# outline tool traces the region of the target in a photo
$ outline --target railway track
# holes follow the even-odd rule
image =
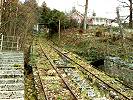
[[[44,58],[44,61],[48,61],[46,62],[50,64],[48,66],[50,67],[49,70],[50,73],[49,73],[50,75],[43,74],[48,72],[48,71],[46,72],[46,69],[44,69],[37,64],[35,65],[37,73],[38,73],[37,75],[39,79],[38,83],[41,87],[41,89],[43,93],[43,95],[46,95],[42,97],[44,98],[39,99],[41,100],[45,98],[45,100],[61,100],[59,99],[63,100],[61,99],[66,100],[80,100],[80,97],[74,93],[70,86],[69,85],[68,81],[63,77],[62,76],[60,72],[56,69],[55,65],[49,56],[46,54],[41,46],[40,44],[39,46],[40,52],[39,56],[40,54],[42,59]],[[50,85],[52,85],[55,84],[57,85],[58,83],[58,87],[55,88],[57,89],[50,89]],[[59,92],[60,90],[60,94]],[[50,72],[51,71],[53,72]],[[51,78],[53,79],[50,79]],[[39,84],[40,83],[42,84]]]
[[[43,58],[47,58],[47,61],[51,62],[50,63],[51,66],[52,64],[53,69],[57,71],[55,72],[58,73],[58,76],[62,77],[62,78],[64,82],[63,82],[67,88],[70,92],[70,93],[72,96],[72,98],[66,99],[64,100],[90,100],[87,98],[88,99],[83,99],[83,97],[80,92],[80,88],[78,86],[77,88],[77,84],[76,86],[74,82],[71,82],[73,81],[69,78],[68,77],[71,77],[66,75],[67,77],[64,77],[65,73],[63,70],[60,70],[63,68],[59,69],[60,66],[56,65],[51,59],[52,58],[48,57],[48,54],[46,54],[42,47],[39,45],[39,49],[40,48],[42,49],[40,50],[42,54],[43,51]],[[48,84],[46,85],[51,84],[47,82],[46,83],[46,79],[44,84],[42,80],[44,80],[40,78],[42,77],[41,73],[45,73],[43,71],[41,72],[40,73],[39,68],[37,68],[38,70],[38,74],[39,72],[38,76],[39,76],[41,81],[39,82],[42,82],[42,86],[44,89],[45,94],[44,92],[45,96],[46,94],[46,100],[49,100],[51,98],[48,98],[52,96],[47,96],[47,92],[50,90],[46,89],[47,86],[45,85]],[[51,100],[58,100],[54,98],[54,99]],[[45,76],[44,74],[43,76]]]
[[[72,95],[73,96],[73,100],[78,100],[77,96],[75,94],[71,89],[69,85],[66,81],[61,75],[59,71],[57,69],[51,58],[46,54],[41,45],[40,46],[42,52],[49,61],[51,65],[61,79],[62,81],[65,85]]]
[[[116,82],[117,81],[126,87],[132,89],[133,91],[133,87],[132,87],[118,79],[115,78]],[[106,73],[103,71],[94,66],[93,67],[102,73],[105,73],[107,76],[112,77],[112,76],[107,73]],[[54,42],[52,40],[52,45],[55,45],[57,47],[59,46]],[[132,69],[131,68],[131,70],[132,70]]]
[[[120,91],[122,90],[118,88],[117,89],[113,87],[115,86],[110,85],[107,81],[106,83],[106,80],[102,80],[96,73],[93,73],[90,71],[84,66],[83,66],[79,63],[78,63],[73,59],[67,55],[63,53],[56,47],[54,47],[54,46],[49,44],[51,48],[52,48],[61,55],[62,55],[71,61],[78,65],[80,69],[82,69],[93,76],[100,81],[106,85],[114,91],[122,96],[124,96],[122,97],[126,99],[124,100],[133,100],[133,92],[132,88],[128,87],[119,81],[115,81],[118,82],[121,84],[123,84],[121,85],[128,88],[125,88],[129,91],[125,94],[126,93]],[[111,77],[109,75],[106,76]],[[132,93],[131,94],[131,95],[128,94]],[[69,53],[68,51],[67,54]],[[102,71],[101,73],[103,73]]]
[[[132,100],[132,96],[133,96],[132,92],[133,92],[131,89],[123,87],[127,90],[124,91],[124,93],[120,87],[115,87],[109,83],[110,79],[107,80],[103,78],[101,80],[101,76],[99,76],[99,73],[96,73],[97,72],[99,71],[94,70],[94,68],[90,67],[89,66],[89,70],[86,66],[88,66],[88,64],[83,64],[83,62],[75,60],[76,59],[78,58],[77,57],[73,58],[74,57],[71,57],[69,52],[65,53],[65,54],[61,52],[58,48],[53,46],[54,45],[46,44],[47,46],[45,47],[44,48],[40,42],[38,43],[41,53],[43,53],[43,56],[45,56],[49,62],[52,67],[56,72],[62,81],[63,83],[69,91],[72,97],[70,100],[87,100],[89,99],[81,99],[84,97],[80,95],[82,94],[78,92],[81,90],[75,91],[73,91],[77,89],[76,88],[71,86],[71,84],[75,84],[76,87],[80,89],[73,81],[74,81],[72,75],[67,75],[74,72],[78,69],[79,71],[83,73],[86,78],[91,76],[91,80],[92,79],[98,80],[96,81],[104,86],[101,86],[105,89],[106,89],[107,94],[113,93],[112,94],[116,93],[115,94],[115,96],[118,98],[113,99],[115,98],[110,98],[110,97],[107,99],[107,98],[104,100],[116,100],[114,99],[119,100]],[[59,59],[57,58],[61,58],[62,60],[62,57],[66,59],[68,59],[66,60],[76,65],[74,66],[76,67],[72,67],[68,66],[66,69],[66,66],[61,67],[60,65],[56,64],[56,60],[58,62]],[[59,55],[57,56],[56,57],[51,54],[55,53]],[[46,47],[48,50],[48,48],[52,51],[46,52]],[[63,78],[64,72],[67,76],[68,77]],[[101,72],[103,76],[104,75],[103,77],[106,75]],[[101,100],[99,99],[91,99],[94,100]],[[115,84],[117,84],[116,80],[114,83]],[[45,92],[47,92],[46,88],[45,90],[44,88]],[[79,94],[76,94],[76,92],[78,93]],[[79,60],[81,60],[81,59],[77,59]],[[111,81],[112,83],[112,78]],[[110,96],[111,95],[107,95],[109,96]],[[51,99],[54,100],[56,99]],[[84,81],[83,79],[82,81]],[[47,100],[49,100],[48,98]],[[70,73],[67,73],[68,72]],[[94,72],[95,71],[95,73]]]

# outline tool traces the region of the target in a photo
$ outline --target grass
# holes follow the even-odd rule
[[[52,90],[56,90],[60,87],[59,83],[52,83],[51,85],[50,83],[49,89]]]
[[[57,99],[58,100],[64,100],[62,99],[63,97],[62,96],[58,96]]]
[[[34,81],[33,83],[34,79],[33,81],[33,75],[31,74],[29,75],[25,75],[25,100],[37,100],[37,96],[34,86]]]
[[[79,55],[81,57],[86,59],[89,63],[95,61],[99,59],[104,59],[106,56],[119,57],[121,58],[121,60],[131,64],[133,63],[133,41],[130,39],[124,38],[126,39],[118,39],[117,36],[112,37],[114,36],[112,35],[113,36],[101,37],[103,36],[99,37],[91,36],[92,37],[84,37],[81,35],[75,35],[78,33],[74,33],[72,34],[68,34],[62,35],[62,37],[60,43],[58,43],[57,38],[53,38],[54,43],[55,42],[62,47],[74,53]],[[123,80],[123,78],[121,79],[121,75],[120,77],[116,76],[113,76],[120,79]],[[124,79],[132,76],[125,75],[125,77]],[[126,82],[130,83],[128,79]],[[89,32],[88,35],[89,36]],[[128,35],[127,33],[126,35]],[[120,73],[122,73],[121,71]],[[128,78],[130,79],[132,78]],[[130,37],[131,39],[131,36]]]

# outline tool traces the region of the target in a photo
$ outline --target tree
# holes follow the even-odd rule
[[[20,50],[24,51],[25,55],[25,60],[26,64],[28,62],[27,60],[29,55],[28,54],[29,48],[32,42],[31,43],[32,39],[32,31],[35,24],[36,26],[37,20],[37,15],[38,17],[37,13],[38,7],[36,1],[37,0],[26,0],[26,2],[24,3],[19,2],[19,0],[3,0],[3,6],[1,8],[0,7],[2,16],[1,20],[0,33],[4,34],[2,35],[13,36],[17,36],[14,38],[18,37],[17,38],[19,37],[20,38],[19,41]],[[7,43],[3,45],[5,46],[6,48],[9,44]],[[6,40],[10,41],[9,39]],[[15,40],[10,40],[13,41]]]
[[[1,22],[1,26],[2,24],[1,28],[1,32],[5,35],[8,35],[6,34],[10,35],[15,33],[16,21],[15,21],[17,16],[18,10],[18,3],[19,5],[18,0],[9,0],[7,1],[3,0],[3,5],[1,11],[2,9],[2,13],[1,17],[2,15]]]
[[[129,4],[130,12],[129,22],[129,26],[131,29],[133,25],[132,22],[132,10],[133,12],[132,3],[133,5],[132,0],[129,0],[130,6]]]
[[[18,34],[19,32],[19,37],[21,37],[20,44],[21,42],[21,47],[25,54],[25,63],[26,65],[29,61],[29,51],[32,44],[32,39],[33,41],[32,37],[34,24],[35,25],[37,24],[38,16],[37,18],[38,14],[38,7],[36,1],[37,0],[27,0],[25,3],[20,5],[20,9],[19,10],[20,16],[18,18],[18,25],[19,23],[18,27],[19,31]]]
[[[54,34],[52,33],[58,33],[59,23],[59,19],[61,23],[60,22],[61,29],[68,28],[72,25],[70,25],[71,23],[71,22],[68,17],[64,12],[61,12],[55,9],[51,10],[51,9],[47,7],[46,3],[44,2],[41,7],[39,11],[40,11],[40,14],[39,23],[46,26],[46,27],[50,29],[50,33]]]
[[[125,1],[121,0],[123,1],[117,0],[124,5],[122,6],[124,7],[128,7],[129,9],[129,14],[126,19],[129,18],[129,28],[132,28],[133,26],[132,19],[133,21],[132,17],[133,19],[133,5],[132,7],[133,3],[132,0],[127,0]]]
[[[23,4],[19,2],[17,1],[19,0],[8,0],[8,2],[4,2],[3,8],[2,11],[2,27],[1,27],[3,31],[2,33],[5,35],[16,35],[18,36],[20,32],[21,28],[24,32],[26,29],[26,28],[23,27],[29,27],[27,24],[27,22],[30,26],[31,25],[30,31],[33,27],[34,24],[35,26],[37,19],[37,13],[36,15],[37,9],[37,4],[35,0],[28,0]],[[23,28],[25,29],[24,31]]]
[[[28,0],[24,3],[19,2],[19,0],[7,0],[9,1],[5,1],[3,5],[2,12],[2,19],[1,32],[3,35],[12,36],[21,37],[20,39],[21,49],[23,50],[27,44],[29,45],[30,40],[33,40],[29,37],[31,37],[32,33],[33,26],[36,25],[37,21],[37,8],[38,8],[37,4],[35,0]]]

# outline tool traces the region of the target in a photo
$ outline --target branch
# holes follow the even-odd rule
[[[128,15],[125,19],[125,20],[129,18],[130,15]]]
[[[85,5],[80,5],[77,0],[77,5],[83,7],[85,7]]]
[[[130,15],[126,15],[128,16],[120,16],[123,17],[127,17],[123,20],[127,20],[128,19]]]
[[[124,9],[126,7],[131,7],[129,6],[124,6],[123,4]]]
[[[127,5],[128,6],[130,5],[126,2],[122,2],[124,1],[116,0],[119,1],[121,3],[123,3]],[[129,0],[129,1],[130,1],[131,0]]]
[[[79,5],[77,6],[85,7],[85,5]]]

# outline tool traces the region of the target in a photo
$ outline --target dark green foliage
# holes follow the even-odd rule
[[[78,44],[74,46],[76,47],[72,48],[76,50],[74,52],[79,55],[85,58],[86,60],[91,61],[95,61],[100,59],[104,59],[104,55],[103,52],[99,52],[99,48],[96,47],[90,44],[92,42],[88,40],[89,41],[83,40],[85,41],[80,41],[79,44]]]
[[[46,6],[46,3],[42,3],[44,4],[40,7],[39,11],[40,13],[39,17],[40,15],[39,22],[40,24],[45,25],[45,27],[49,28],[50,29],[49,33],[51,34],[59,32],[58,31],[59,25],[59,21],[60,19],[61,30],[71,27],[76,27],[77,26],[77,22],[74,20],[69,20],[69,19],[65,13],[63,12],[61,12],[55,9],[52,10]]]
[[[68,26],[72,28],[77,28],[78,26],[78,24],[76,20],[74,19],[70,19],[70,23],[68,23]]]

